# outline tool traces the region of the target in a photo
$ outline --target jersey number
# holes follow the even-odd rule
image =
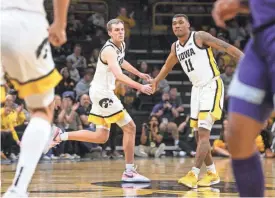
[[[190,59],[186,60],[185,59],[186,68],[187,66],[187,71],[190,72],[194,70],[194,68],[193,67]]]

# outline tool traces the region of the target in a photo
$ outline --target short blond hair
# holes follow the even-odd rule
[[[107,24],[107,29],[109,32],[112,28],[112,25],[115,24],[117,24],[122,23],[124,26],[124,22],[120,19],[116,19],[118,18],[114,19],[111,19]]]

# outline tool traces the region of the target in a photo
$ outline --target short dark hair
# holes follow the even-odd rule
[[[177,14],[173,16],[173,20],[174,18],[183,17],[189,22],[188,16],[184,14]]]

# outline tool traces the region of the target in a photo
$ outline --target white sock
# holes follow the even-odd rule
[[[68,139],[68,132],[65,132],[60,134],[60,139],[63,141],[67,141]]]
[[[179,140],[175,140],[174,143],[176,145],[180,144],[179,143]]]
[[[130,171],[134,169],[134,164],[126,164],[126,171]]]
[[[13,182],[12,187],[18,192],[22,193],[26,193],[29,184],[35,171],[37,164],[46,145],[50,137],[51,131],[51,126],[49,122],[43,119],[38,117],[33,117],[30,121],[26,129],[22,138],[21,145],[20,155],[15,176]]]
[[[192,171],[195,175],[197,179],[200,172],[200,169],[195,167],[192,167]]]
[[[216,174],[216,171],[214,163],[212,165],[208,166],[206,166],[207,171],[211,171],[211,172]]]

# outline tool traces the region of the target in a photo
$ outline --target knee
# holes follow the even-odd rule
[[[177,131],[177,124],[173,122],[169,122],[167,127],[169,132],[171,132],[169,131],[173,132]]]
[[[104,144],[108,141],[109,137],[109,133],[104,132],[100,132],[102,133],[99,133],[97,138],[98,142],[96,143],[100,144]]]
[[[202,128],[199,128],[198,135],[199,142],[200,141],[209,141],[210,135],[210,131],[206,129]]]
[[[161,123],[159,127],[160,129],[160,131],[165,132],[167,128],[167,124]]]
[[[123,131],[129,133],[130,134],[134,134],[135,136],[136,132],[136,126],[134,122],[132,121],[128,124],[127,124]]]

